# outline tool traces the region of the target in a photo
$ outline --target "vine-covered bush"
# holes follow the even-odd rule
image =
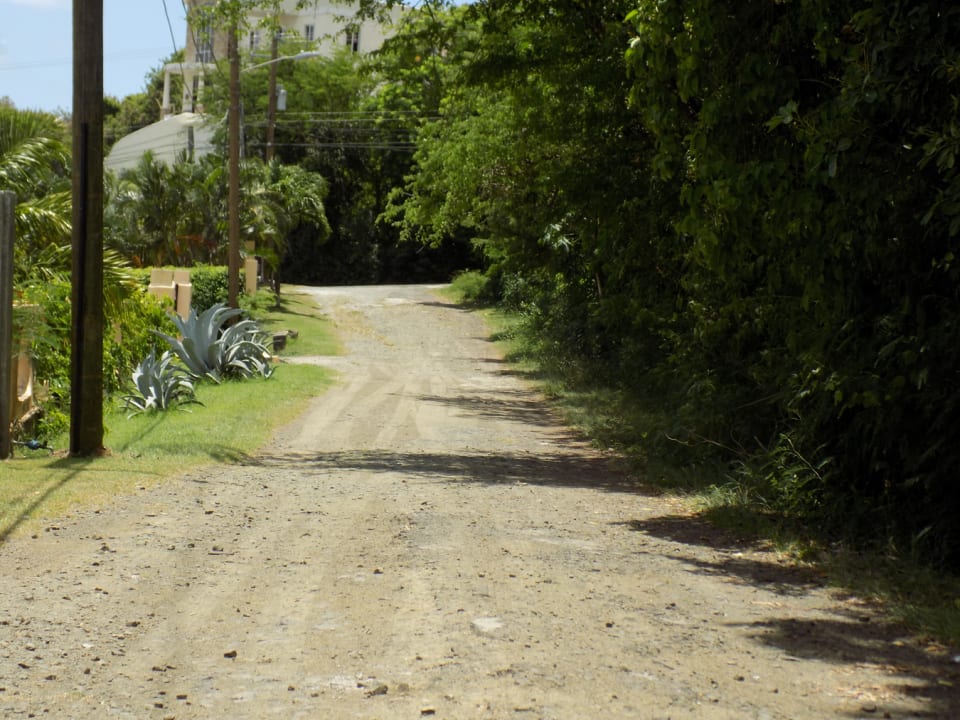
[[[960,383],[955,356],[960,334],[960,270],[953,255],[960,236],[960,178],[957,173],[960,72],[960,8],[937,2],[850,0],[838,2],[656,2],[644,0],[630,17],[637,34],[628,55],[635,80],[631,101],[657,142],[652,164],[666,177],[680,178],[682,205],[673,225],[689,242],[682,284],[692,333],[673,349],[674,365],[698,386],[712,388],[690,406],[690,428],[754,459],[769,500],[783,507],[864,534],[892,536],[927,557],[960,566],[960,451],[955,440],[960,424]]]

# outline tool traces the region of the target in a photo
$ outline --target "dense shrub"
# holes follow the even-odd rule
[[[173,330],[174,326],[168,314],[167,304],[141,290],[133,292],[124,302],[123,311],[118,317],[111,320],[105,332],[104,345],[104,388],[106,393],[113,393],[123,388],[127,381],[133,368],[147,355],[156,343],[156,336],[153,331],[167,332]]]
[[[189,269],[192,288],[192,308],[200,313],[219,303],[226,303],[228,299],[229,272],[226,266],[197,265]]]
[[[673,351],[675,365],[695,383],[712,389],[691,405],[690,427],[756,463],[767,498],[779,507],[865,535],[890,536],[930,558],[960,565],[960,456],[954,439],[960,423],[960,384],[953,355],[960,336],[960,272],[951,252],[960,233],[960,178],[955,171],[960,8],[929,2],[741,2],[734,6],[714,0],[685,3],[641,2],[631,18],[639,34],[629,53],[635,76],[632,101],[656,140],[654,164],[665,176],[681,178],[683,204],[673,222],[690,240],[682,282],[692,332]]]
[[[197,312],[201,312],[218,303],[226,303],[228,299],[228,270],[226,266],[199,264],[186,268],[190,273],[190,280],[192,288],[191,305]],[[129,275],[145,288],[150,284],[152,268],[132,268],[128,269]],[[165,266],[166,269],[174,270],[174,266]],[[241,272],[241,288],[242,286],[242,270]]]

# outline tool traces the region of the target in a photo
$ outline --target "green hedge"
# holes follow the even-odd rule
[[[487,3],[471,54],[442,122],[426,124],[417,140],[416,167],[388,217],[401,220],[403,234],[431,242],[460,233],[473,237],[505,302],[531,320],[547,360],[591,379],[606,378],[634,400],[628,406],[663,408],[662,416],[638,416],[637,442],[648,457],[672,451],[695,472],[716,467],[765,509],[960,569],[960,377],[957,360],[960,331],[960,5],[926,0],[740,0],[622,0],[604,3]]]
[[[192,308],[199,313],[220,302],[224,303],[228,302],[228,268],[223,266],[197,265],[191,268],[192,300]]]

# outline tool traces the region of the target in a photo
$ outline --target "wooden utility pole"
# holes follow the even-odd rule
[[[72,194],[73,202],[72,225],[72,325],[70,454],[77,456],[99,455],[103,449],[103,209],[103,0],[73,0],[73,115]]]
[[[228,305],[234,308],[239,307],[240,239],[240,132],[240,62],[238,46],[238,27],[235,22],[229,27],[228,46],[229,74],[228,165]]]
[[[274,145],[277,105],[277,80],[279,41],[279,31],[274,29],[271,47],[271,57],[269,69],[267,125],[266,132],[265,161],[268,165],[274,158]]]
[[[0,194],[0,460],[10,457],[12,453],[12,443],[11,426],[13,403],[16,390],[13,380],[13,270],[16,194],[3,190]]]
[[[230,307],[240,307],[240,119],[240,54],[237,41],[237,24],[233,23],[230,27],[227,43],[227,54],[230,64],[230,107],[228,127],[229,141],[228,176],[229,190],[227,194],[227,223],[228,227],[227,270],[231,275],[227,280],[227,296]]]

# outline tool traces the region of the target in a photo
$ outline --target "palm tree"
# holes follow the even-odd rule
[[[184,191],[183,184],[172,169],[163,162],[156,160],[151,152],[146,152],[135,167],[122,173],[109,213],[111,223],[118,222],[120,226],[113,226],[109,236],[113,247],[123,251],[134,265],[163,265],[169,263],[177,264],[181,261],[177,249],[177,223],[182,211]]]
[[[69,151],[63,140],[67,130],[59,119],[48,113],[18,110],[11,107],[0,107],[0,189],[15,192],[18,201],[15,210],[14,288],[22,291],[27,285],[51,282],[68,283],[72,264],[70,239],[71,233],[72,197],[70,176],[71,160]],[[123,299],[134,283],[120,257],[108,251],[104,255],[104,292],[108,314],[119,312]]]
[[[40,262],[42,254],[68,240],[71,230],[70,156],[62,140],[65,129],[53,115],[32,111],[22,111],[7,107],[0,107],[0,189],[15,192],[18,200],[15,212],[16,242],[14,275],[16,286],[45,267]]]
[[[275,160],[268,165],[255,161],[246,162],[242,216],[242,226],[250,237],[257,240],[257,254],[264,259],[278,302],[280,294],[280,267],[287,252],[289,235],[300,226],[309,226],[319,244],[331,235],[323,201],[327,192],[327,184],[322,176],[295,165],[284,165]]]
[[[217,262],[226,263],[227,207],[227,172],[221,156],[208,155],[193,163],[183,162],[177,167],[185,187],[183,211],[178,224],[178,233],[183,242],[189,246],[200,261],[213,263]]]
[[[209,155],[196,162],[189,162],[184,158],[169,166],[157,161],[148,152],[135,168],[108,183],[105,213],[107,244],[138,265],[173,263],[189,266],[194,263],[223,261],[226,247],[226,172],[221,157]],[[306,226],[319,243],[331,234],[324,207],[327,185],[321,175],[298,167],[274,162],[269,165],[251,158],[242,164],[240,218],[242,238],[255,244],[257,254],[263,259],[279,296],[279,267],[286,253],[290,232]]]

